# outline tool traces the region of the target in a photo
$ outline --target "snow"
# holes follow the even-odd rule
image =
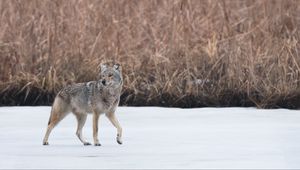
[[[116,141],[116,130],[104,115],[100,117],[100,127],[99,138],[102,146],[83,146],[75,135],[76,125],[76,118],[70,114],[52,131],[49,140],[50,146],[43,146],[42,142],[49,116],[50,107],[0,107],[0,169],[53,169],[57,168],[64,169],[141,169],[170,168],[174,169],[207,168],[251,168],[266,168],[270,169],[279,168],[283,169],[294,168],[300,168],[300,112],[296,110],[279,109],[275,110],[263,110],[252,108],[210,108],[188,109],[149,107],[118,107],[117,116],[123,128],[123,145],[118,145]],[[83,134],[88,141],[92,142],[92,116],[89,116]]]

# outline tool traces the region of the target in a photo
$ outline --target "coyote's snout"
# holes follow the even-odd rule
[[[123,83],[122,79],[121,66],[117,64],[111,66],[102,63],[98,80],[84,83],[80,83],[67,86],[60,91],[55,98],[52,108],[47,130],[43,141],[43,145],[48,145],[48,138],[53,128],[67,115],[71,112],[76,116],[78,124],[76,134],[81,142],[85,145],[90,145],[90,143],[85,140],[82,135],[82,129],[86,121],[87,113],[93,113],[93,134],[94,142],[95,146],[101,146],[98,139],[98,121],[101,114],[105,113],[105,114],[113,125],[117,128],[117,143],[122,144],[121,138],[122,136],[122,129],[115,115],[115,111],[119,103],[121,91]]]

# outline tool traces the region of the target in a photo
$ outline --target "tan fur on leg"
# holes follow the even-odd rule
[[[122,144],[122,139],[121,141],[122,133],[122,129],[119,122],[116,117],[114,112],[111,112],[107,114],[106,115],[110,121],[113,125],[113,126],[117,128],[117,142],[120,144]]]
[[[48,141],[49,136],[54,127],[68,114],[66,113],[57,113],[53,111],[52,110],[48,124],[47,130],[43,140],[43,145],[47,145],[49,144]]]
[[[101,146],[100,142],[99,144],[98,135],[98,126],[100,114],[96,112],[94,112],[93,117],[93,131],[94,145],[97,146]]]
[[[85,123],[87,118],[87,114],[83,113],[74,113],[77,119],[77,123],[78,123],[77,127],[76,134],[80,141],[85,145],[91,145],[90,143],[85,140],[84,139],[82,135],[82,129]]]

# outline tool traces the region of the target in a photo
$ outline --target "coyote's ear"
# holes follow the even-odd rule
[[[116,70],[120,70],[120,64],[114,64],[113,68]]]
[[[107,69],[107,65],[105,64],[100,64],[100,72],[102,72]]]

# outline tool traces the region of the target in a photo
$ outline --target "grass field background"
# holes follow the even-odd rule
[[[139,106],[144,105],[187,107],[216,106],[256,106],[260,108],[274,108],[279,107],[298,108],[300,96],[300,57],[299,53],[300,27],[300,2],[296,0],[159,0],[108,0],[104,1],[74,0],[65,1],[61,0],[25,0],[21,1],[13,0],[0,0],[0,105],[50,105],[58,91],[65,85],[71,82],[83,82],[97,79],[98,65],[102,62],[119,62],[122,66],[124,82],[124,87],[121,99],[121,105]]]

